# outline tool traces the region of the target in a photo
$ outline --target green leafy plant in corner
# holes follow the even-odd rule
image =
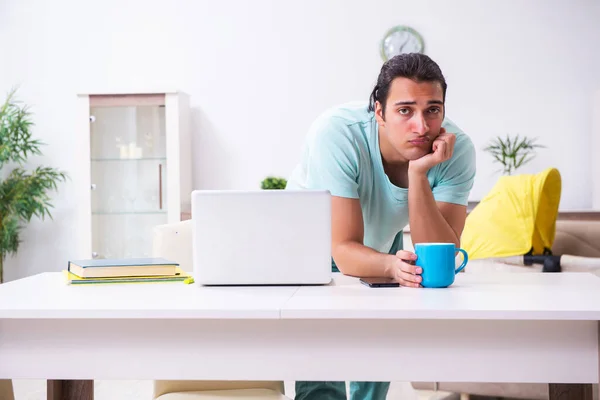
[[[506,135],[505,139],[499,136],[493,139],[490,143],[484,150],[488,152],[494,157],[494,161],[502,165],[502,172],[507,175],[512,175],[518,169],[533,159],[536,155],[535,149],[540,148],[546,147],[536,143],[537,138],[521,137],[519,134],[513,137]]]
[[[52,219],[50,211],[52,207],[49,194],[50,190],[57,190],[57,182],[66,180],[67,174],[50,167],[39,166],[31,170],[27,170],[24,166],[29,156],[42,154],[40,148],[44,143],[32,137],[32,123],[30,109],[14,99],[16,90],[12,90],[8,95],[5,101],[0,107],[0,283],[3,283],[3,266],[7,255],[16,253],[21,242],[20,234],[25,224],[30,222],[33,216],[43,219],[47,216]],[[13,164],[13,170],[6,171],[7,164]]]
[[[287,180],[283,178],[271,176],[269,176],[264,179],[261,183],[261,189],[266,190],[270,190],[285,189],[285,188],[287,184]]]

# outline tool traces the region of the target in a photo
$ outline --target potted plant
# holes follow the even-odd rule
[[[47,216],[52,219],[49,209],[53,207],[50,201],[49,191],[57,189],[57,182],[66,180],[67,174],[50,167],[39,166],[28,171],[24,166],[30,156],[42,154],[40,148],[44,143],[32,137],[32,130],[33,124],[29,108],[22,105],[14,99],[15,90],[12,90],[0,108],[0,283],[3,283],[3,266],[7,255],[16,253],[21,242],[20,234],[25,224],[29,222],[33,216],[43,219]],[[11,171],[4,169],[12,165]]]
[[[494,157],[494,161],[502,165],[502,172],[507,175],[512,175],[518,169],[533,159],[536,155],[535,149],[546,147],[535,143],[538,138],[521,137],[519,134],[513,137],[506,135],[505,139],[499,136],[493,139],[490,143],[484,150],[488,152]]]
[[[271,176],[267,176],[261,183],[261,189],[266,190],[272,190],[285,189],[285,188],[287,184],[287,180],[284,178]]]

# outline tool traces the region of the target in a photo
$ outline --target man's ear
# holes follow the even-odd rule
[[[384,111],[382,105],[379,101],[375,101],[375,115],[378,125],[383,126],[385,125],[385,118]]]

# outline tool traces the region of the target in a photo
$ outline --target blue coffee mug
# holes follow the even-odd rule
[[[452,243],[420,243],[415,245],[415,252],[417,256],[416,265],[422,268],[421,278],[422,276],[421,286],[431,288],[444,288],[453,284],[455,279],[455,275],[464,269],[468,261],[468,255],[465,250],[458,248]],[[461,252],[464,258],[462,264],[456,269],[455,259],[457,251]]]

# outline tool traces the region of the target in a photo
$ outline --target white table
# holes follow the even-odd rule
[[[483,275],[459,274],[454,285],[448,289],[368,288],[355,279],[336,274],[334,283],[328,286],[282,287],[201,287],[179,283],[99,286],[67,286],[59,273],[46,273],[0,285],[0,378],[66,380],[121,379],[304,380],[507,382],[532,382],[558,384],[592,384],[600,381],[599,323],[600,317],[600,277],[582,273],[502,273]]]

